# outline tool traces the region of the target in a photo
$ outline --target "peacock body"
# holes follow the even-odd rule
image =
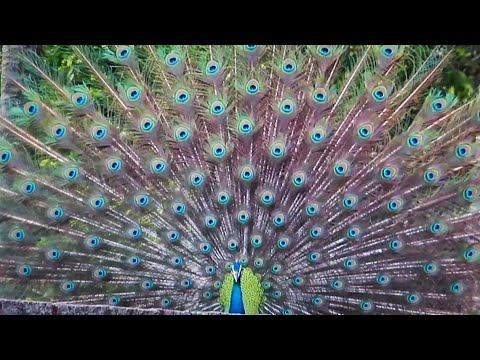
[[[0,117],[0,297],[51,301],[55,303],[105,304],[144,308],[154,307],[247,314],[464,314],[476,312],[479,304],[478,282],[480,253],[478,148],[476,137],[480,130],[479,101],[458,101],[453,94],[431,88],[452,50],[446,47],[406,46],[147,46],[74,46],[65,48],[76,71],[68,74],[32,51],[19,54],[20,72],[9,76],[23,94],[19,99],[13,99]]]

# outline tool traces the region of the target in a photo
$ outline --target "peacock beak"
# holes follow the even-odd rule
[[[238,282],[239,277],[240,273],[238,271],[232,270],[232,273],[234,277],[235,282]]]

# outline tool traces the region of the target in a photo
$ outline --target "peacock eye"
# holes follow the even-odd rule
[[[149,196],[145,194],[143,194],[135,196],[135,204],[140,207],[144,208],[145,207],[149,204],[150,200],[150,198]]]
[[[389,200],[387,207],[388,209],[389,210],[393,212],[396,212],[402,209],[403,206],[403,202],[399,199]]]
[[[245,165],[245,166],[241,168],[240,175],[240,176],[243,181],[250,182],[254,179],[255,175],[255,173],[254,168],[248,165]]]
[[[176,140],[182,142],[187,141],[190,137],[190,131],[186,128],[182,126],[180,126],[175,130],[175,134]]]
[[[50,260],[55,261],[60,259],[61,255],[61,251],[58,249],[54,248],[47,252],[47,258]]]
[[[212,250],[212,246],[210,244],[206,243],[201,243],[200,246],[200,251],[205,254],[209,254],[211,251]]]
[[[318,261],[320,258],[320,254],[316,252],[310,252],[307,256],[308,261],[313,262],[318,262]]]
[[[190,99],[190,94],[187,90],[183,89],[181,89],[177,91],[175,95],[175,101],[180,104],[184,104],[188,102]]]
[[[411,304],[416,304],[418,303],[420,299],[418,295],[413,293],[411,294],[407,294],[406,299],[407,297],[407,302]]]
[[[282,291],[278,290],[275,290],[272,294],[273,297],[277,299],[281,298],[282,294]]]
[[[283,214],[279,213],[275,215],[274,215],[272,219],[274,226],[279,227],[285,225],[285,220],[286,222],[285,215]]]
[[[403,243],[399,240],[394,239],[396,240],[391,240],[389,243],[389,247],[390,249],[396,251],[394,250],[399,250],[401,247],[402,249]]]
[[[261,284],[262,289],[267,290],[271,288],[272,284],[270,281],[263,281]]]
[[[20,187],[22,193],[26,195],[31,195],[35,193],[37,189],[37,187],[36,182],[32,181],[27,181],[23,183],[22,182],[21,189]]]
[[[77,179],[79,175],[79,171],[77,167],[68,167],[70,168],[66,168],[63,173],[65,178],[70,181],[76,180]]]
[[[178,267],[182,265],[183,265],[184,261],[182,257],[176,256],[171,259],[171,263],[174,267]]]
[[[121,299],[120,297],[116,295],[113,295],[109,298],[108,303],[111,306],[117,306],[121,303]]]
[[[347,161],[343,160],[341,160],[337,162],[334,167],[334,174],[337,176],[342,177],[346,175],[349,171],[350,167],[350,165]]]
[[[295,109],[295,105],[292,100],[288,99],[284,100],[283,100],[280,105],[280,109],[283,114],[289,114],[293,113],[294,109]]]
[[[95,126],[93,126],[91,130],[91,137],[95,140],[99,141],[104,139],[106,138],[108,134],[108,130],[105,126],[97,125]]]
[[[408,137],[408,146],[413,148],[417,148],[421,145],[422,139],[420,135],[412,135]]]
[[[121,60],[126,60],[130,57],[131,53],[131,49],[128,47],[121,47],[117,49],[116,54],[117,58]]]
[[[358,227],[349,227],[347,231],[347,237],[351,239],[354,239],[359,237],[360,233],[360,231]]]
[[[222,144],[214,144],[212,147],[212,155],[216,158],[223,158],[226,154],[226,147]]]
[[[278,159],[285,155],[285,146],[281,143],[275,143],[270,146],[270,153],[273,157]]]
[[[9,238],[15,241],[23,241],[25,238],[25,234],[24,230],[20,228],[18,228],[11,230],[9,233]]]
[[[59,207],[57,207],[49,210],[49,217],[53,219],[58,219],[62,218],[62,217],[64,213],[63,209]]]
[[[179,215],[183,215],[186,211],[186,205],[182,203],[178,202],[174,202],[173,204],[172,202],[172,209],[175,214]]]
[[[360,306],[361,310],[367,312],[372,310],[373,308],[373,306],[371,302],[367,301],[361,301]]]
[[[192,283],[191,279],[186,279],[182,280],[181,284],[183,288],[188,289],[192,287]]]
[[[391,57],[394,53],[393,49],[389,47],[384,47],[382,53],[383,51],[383,54],[387,57]]]
[[[210,290],[206,290],[208,291],[203,292],[203,298],[207,299],[208,300],[212,299],[213,295],[213,294]]]
[[[464,259],[469,262],[472,261],[476,260],[478,256],[478,251],[473,248],[469,248],[465,250],[463,254]]]
[[[101,243],[101,239],[98,237],[94,235],[90,235],[86,237],[84,243],[86,247],[92,250],[93,250],[97,249],[100,245]]]
[[[7,150],[0,150],[0,163],[1,165],[5,165],[7,164],[11,161],[12,155],[11,151]]]
[[[430,263],[425,264],[423,268],[424,272],[429,275],[433,275],[433,274],[437,273],[438,267],[435,263],[430,262]]]
[[[85,93],[81,92],[76,92],[78,93],[74,93],[71,98],[72,102],[75,107],[80,108],[84,107],[88,102],[88,97]]]
[[[450,290],[452,294],[457,295],[462,294],[464,291],[464,286],[462,283],[458,282],[453,282],[450,286]]]
[[[358,128],[357,132],[360,138],[362,139],[366,139],[370,138],[373,132],[373,130],[370,124],[366,124]]]
[[[313,93],[313,100],[318,103],[324,103],[327,101],[328,97],[326,91],[322,88],[318,88],[320,89],[315,89]]]
[[[165,308],[167,308],[171,306],[172,304],[172,300],[168,298],[165,298],[161,300],[161,306]]]
[[[141,287],[146,290],[150,290],[153,289],[154,285],[153,281],[149,280],[145,280],[144,282],[143,280]]]
[[[204,183],[205,179],[203,175],[197,172],[193,172],[190,176],[190,184],[196,187],[199,187]]]
[[[67,130],[65,126],[63,125],[54,125],[52,128],[52,133],[53,137],[57,140],[62,140],[60,139],[64,138],[67,133]]]
[[[471,156],[472,152],[472,149],[470,145],[466,144],[463,144],[456,147],[455,152],[456,157],[462,159]]]
[[[238,129],[240,133],[245,135],[249,134],[253,131],[254,127],[254,123],[249,119],[242,119],[239,124]]]
[[[167,65],[168,66],[172,67],[177,65],[181,62],[181,58],[177,53],[173,52],[171,52],[166,56],[165,61]]]
[[[381,178],[384,180],[393,180],[396,176],[398,172],[398,171],[395,167],[391,166],[386,166],[381,169]]]
[[[432,109],[436,112],[440,112],[445,109],[446,105],[446,101],[443,99],[438,99],[440,100],[433,101],[432,104]]]
[[[121,171],[123,163],[122,162],[120,159],[107,159],[106,164],[107,169],[111,172],[115,173]]]
[[[332,53],[332,49],[329,47],[323,46],[319,46],[317,50],[318,54],[325,57],[331,55]]]
[[[94,270],[94,274],[93,274],[96,279],[101,280],[105,279],[107,275],[107,272],[105,268],[101,267]]]
[[[221,101],[217,100],[213,102],[210,107],[210,112],[211,114],[216,116],[221,115],[225,112],[225,106]]]
[[[136,267],[140,265],[141,264],[141,260],[140,257],[136,256],[133,256],[128,259],[128,263],[132,266]]]
[[[242,224],[246,224],[250,219],[250,213],[245,210],[240,210],[237,216],[237,220]]]
[[[167,238],[172,242],[177,242],[180,238],[180,234],[179,232],[175,230],[172,230],[167,232]]]
[[[256,235],[251,238],[251,244],[256,248],[260,247],[261,246],[263,241],[261,237],[258,235]]]
[[[25,264],[18,267],[18,274],[23,277],[29,277],[32,273],[32,267],[29,265]]]
[[[255,51],[258,47],[258,45],[244,45],[244,49],[248,51]]]
[[[429,229],[434,235],[443,234],[447,232],[448,230],[448,225],[442,222],[434,222],[430,225]]]
[[[254,95],[258,93],[260,89],[260,85],[258,81],[256,79],[252,79],[248,81],[246,85],[246,92],[251,95]]]
[[[292,184],[297,188],[299,188],[305,185],[306,179],[306,173],[302,171],[300,172],[294,173],[291,179]]]
[[[218,220],[213,216],[209,215],[205,217],[205,223],[206,227],[211,229],[216,227],[218,223]]]
[[[216,274],[216,268],[213,266],[207,266],[205,269],[205,270],[207,274],[208,275],[212,276]]]
[[[157,122],[155,119],[147,117],[144,118],[143,117],[140,123],[140,131],[146,133],[152,132],[152,130],[156,127],[157,123]]]
[[[349,270],[356,268],[357,264],[357,262],[353,259],[346,259],[344,262],[344,267]]]
[[[318,226],[314,226],[316,227],[312,227],[309,232],[310,237],[315,238],[319,238],[321,236],[322,232],[322,228]]]
[[[161,174],[164,173],[167,168],[167,164],[165,160],[161,159],[152,159],[150,163],[150,167],[153,173],[157,174]]]
[[[323,304],[323,300],[319,295],[318,297],[317,295],[313,297],[311,301],[313,305],[317,306],[321,306]]]
[[[305,210],[308,216],[314,216],[318,214],[319,210],[319,205],[314,203],[310,204],[307,204]]]
[[[139,239],[142,235],[142,231],[140,227],[138,226],[134,226],[129,229],[128,228],[127,234],[130,239],[135,240]]]
[[[285,73],[289,74],[294,72],[297,70],[297,66],[296,62],[292,59],[285,59],[282,64],[282,71]]]
[[[390,277],[384,274],[379,274],[376,278],[376,282],[381,285],[384,286],[384,285],[388,285],[390,281]]]
[[[136,101],[139,100],[142,94],[142,90],[139,88],[135,86],[132,86],[127,89],[127,96],[128,100],[132,101]]]
[[[282,238],[277,241],[277,247],[282,250],[284,250],[288,248],[289,244],[289,239],[287,238]]]
[[[72,281],[67,281],[62,284],[61,289],[65,292],[70,293],[74,291],[76,287],[74,282]]]
[[[375,100],[379,102],[383,101],[386,99],[387,95],[387,91],[385,87],[383,86],[377,86],[372,92],[372,94]]]
[[[221,205],[227,205],[230,201],[230,195],[227,193],[223,191],[222,191],[218,193],[217,198],[217,202]]]
[[[278,274],[280,273],[282,269],[281,265],[277,264],[273,264],[271,268],[271,272],[274,274]]]
[[[331,287],[336,290],[340,290],[343,289],[344,285],[343,281],[339,280],[341,279],[336,279],[331,282]]]
[[[39,108],[38,103],[34,102],[28,102],[24,105],[23,109],[24,113],[29,117],[33,117],[37,115],[39,111]]]
[[[208,62],[205,69],[206,69],[206,73],[209,75],[213,75],[218,73],[220,69],[220,67],[219,63],[213,60],[212,60]]]

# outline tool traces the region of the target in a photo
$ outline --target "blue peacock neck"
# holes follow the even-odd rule
[[[240,281],[241,283],[241,277],[238,281],[233,284],[229,313],[236,314],[245,314],[245,310],[243,302],[243,299],[241,287]]]

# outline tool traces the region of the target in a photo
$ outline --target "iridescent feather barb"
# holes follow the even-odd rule
[[[477,98],[461,102],[453,94],[434,89],[435,82],[452,51],[442,46],[261,46],[74,46],[63,49],[75,60],[75,76],[69,78],[39,54],[26,53],[19,57],[25,72],[11,77],[23,94],[0,119],[4,131],[0,143],[0,297],[68,303],[252,314],[475,314],[479,305],[479,221],[478,134],[480,130],[480,103]]]

